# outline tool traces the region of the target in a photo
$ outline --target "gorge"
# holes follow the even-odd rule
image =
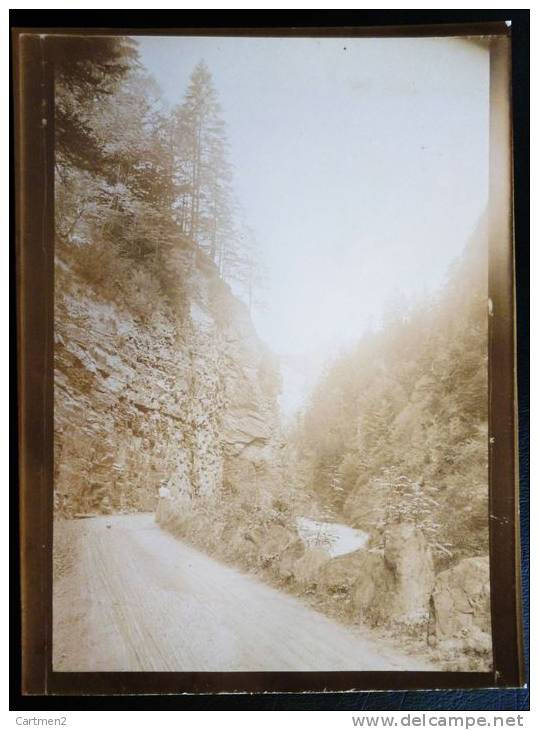
[[[200,598],[190,615],[208,602],[213,580],[219,587],[222,610],[239,610],[226,596],[226,579],[260,597],[253,604],[267,620],[266,600],[283,616],[306,617],[310,626],[328,625],[321,614],[354,630],[374,631],[380,642],[398,642],[403,653],[446,669],[480,671],[490,666],[488,523],[487,222],[483,214],[442,285],[411,304],[402,301],[346,348],[325,352],[327,363],[291,419],[280,414],[281,363],[253,325],[260,273],[254,234],[236,213],[224,125],[210,71],[202,60],[195,66],[182,102],[170,109],[161,100],[154,80],[140,67],[133,38],[81,38],[51,40],[56,72],[54,446],[54,531],[55,589],[59,604],[55,632],[63,637],[71,590],[89,598],[89,618],[111,615],[120,626],[122,611],[150,609],[173,623],[180,620],[143,593],[146,582],[165,600],[170,589],[180,608],[194,597],[183,593],[179,574]],[[107,550],[124,552],[128,573],[122,575],[123,555],[109,555],[130,599],[124,607],[107,566]],[[207,580],[201,588],[189,571],[191,562],[203,567]],[[86,582],[106,592],[105,608],[89,595]],[[334,321],[335,328],[354,319],[353,309]],[[332,626],[343,647],[347,634]],[[340,242],[336,233],[333,244],[338,259]],[[352,268],[350,287],[359,289]],[[149,573],[137,575],[138,561]]]

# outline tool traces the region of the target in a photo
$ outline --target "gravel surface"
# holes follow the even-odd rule
[[[156,525],[152,514],[119,515],[59,522],[55,538],[57,567],[54,588],[53,666],[56,671],[295,671],[426,670],[435,668],[426,661],[410,657],[354,628],[339,625],[296,599],[216,561],[180,541]]]

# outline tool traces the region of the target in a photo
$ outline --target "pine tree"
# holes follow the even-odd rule
[[[232,217],[231,169],[227,155],[227,145],[224,122],[221,117],[221,110],[210,73],[205,63],[201,60],[194,69],[182,104],[177,108],[175,113],[177,146],[176,171],[178,190],[177,215],[181,228],[197,245],[206,250],[214,261],[223,261],[227,242],[233,238]]]
[[[97,172],[102,174],[108,170],[108,161],[104,143],[94,134],[91,121],[94,105],[115,92],[120,81],[137,62],[136,46],[132,40],[126,37],[82,36],[52,36],[47,37],[48,54],[54,66],[55,78],[55,123],[57,164],[68,163],[93,174]]]

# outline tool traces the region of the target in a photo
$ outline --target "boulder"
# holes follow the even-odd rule
[[[395,591],[395,577],[393,571],[388,566],[381,551],[365,550],[361,552],[361,558],[357,564],[357,573],[352,592],[352,609],[355,616],[360,619],[366,619],[374,625],[388,620],[392,609],[391,600]]]
[[[364,551],[359,550],[337,557],[331,558],[321,567],[318,578],[318,585],[320,590],[326,593],[335,594],[343,594],[350,593],[364,565]]]
[[[488,555],[461,560],[456,566],[442,572],[437,576],[432,597],[429,638],[431,643],[447,649],[487,652],[491,650],[490,583]]]
[[[294,579],[297,562],[305,555],[305,547],[301,539],[297,538],[292,538],[291,540],[281,553],[276,566],[279,577],[287,581],[293,580]]]
[[[427,620],[429,615],[430,597],[434,587],[435,577],[432,554],[424,536],[419,528],[411,523],[396,523],[387,528],[384,543],[384,557],[386,565],[393,574],[395,582],[395,588],[391,603],[391,612],[394,620],[409,624],[419,623]]]
[[[249,553],[251,558],[249,562],[253,563],[253,561],[263,568],[268,569],[277,577],[286,581],[293,579],[296,562],[301,559],[305,551],[303,543],[294,532],[279,524],[275,523],[265,527],[259,527],[246,530],[237,530],[243,539],[242,552]],[[234,547],[238,547],[236,540]]]
[[[228,560],[237,561],[245,567],[253,568],[257,566],[258,560],[259,548],[258,543],[260,537],[256,531],[250,530],[246,531],[241,529],[236,525],[227,525],[223,531],[221,536],[222,544],[222,553]]]
[[[295,536],[283,526],[278,524],[273,524],[267,528],[259,542],[259,550],[260,560],[263,566],[267,566],[277,561],[283,555],[285,551],[295,539]]]
[[[319,580],[319,574],[322,566],[330,560],[328,553],[324,549],[313,547],[304,548],[303,555],[296,560],[293,567],[293,578],[297,585],[304,590],[312,590],[317,587]]]

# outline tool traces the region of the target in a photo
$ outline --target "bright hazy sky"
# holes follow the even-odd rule
[[[168,102],[180,102],[195,63],[204,58],[213,76],[227,125],[235,176],[235,188],[247,222],[254,228],[268,269],[267,311],[254,313],[258,333],[277,354],[300,357],[307,354],[330,355],[358,338],[367,326],[379,323],[388,301],[398,294],[414,298],[442,286],[449,263],[460,253],[487,201],[488,169],[489,58],[487,49],[459,39],[278,39],[139,37],[142,62],[157,80]],[[285,396],[297,374],[288,380],[285,366]]]

